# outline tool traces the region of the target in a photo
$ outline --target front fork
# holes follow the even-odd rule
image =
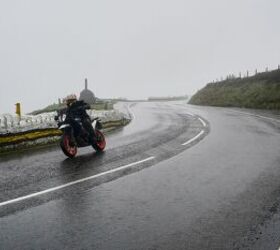
[[[63,130],[63,134],[69,135],[70,139],[70,142],[69,143],[71,147],[76,146],[77,143],[76,142],[74,134],[74,129],[72,127],[68,127]]]

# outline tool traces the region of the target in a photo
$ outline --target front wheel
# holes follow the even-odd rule
[[[70,135],[65,134],[63,135],[62,135],[60,143],[61,148],[64,154],[70,158],[74,158],[77,153],[77,146],[72,146],[71,144],[71,140]]]
[[[93,146],[94,149],[98,152],[100,152],[104,150],[106,146],[106,140],[104,135],[101,131],[97,130],[95,130],[96,136],[96,142]]]

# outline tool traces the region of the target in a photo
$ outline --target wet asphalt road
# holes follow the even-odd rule
[[[127,127],[108,136],[108,147],[104,154],[96,154],[89,148],[81,149],[77,158],[70,160],[65,158],[58,147],[50,147],[13,156],[0,156],[0,249],[278,249],[280,245],[280,215],[279,211],[280,193],[280,115],[269,112],[192,106],[181,103],[128,103],[135,119]],[[23,197],[22,201],[14,201],[19,197]],[[34,197],[27,196],[35,193]]]

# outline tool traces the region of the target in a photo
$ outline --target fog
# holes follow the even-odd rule
[[[133,99],[146,98],[150,96],[168,96],[193,94],[207,83],[230,74],[244,74],[248,69],[251,74],[257,69],[261,71],[276,68],[280,62],[279,44],[280,2],[276,0],[214,0],[210,1],[188,0],[143,0],[139,1],[129,0],[82,0],[78,1],[64,0],[12,0],[6,1],[0,0],[0,113],[14,112],[14,103],[22,102],[23,112],[29,112],[57,101],[57,99],[71,93],[79,94],[84,86],[84,78],[88,78],[90,88],[99,98],[124,97]]]

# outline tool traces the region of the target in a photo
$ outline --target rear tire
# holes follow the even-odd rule
[[[71,139],[69,135],[65,134],[61,136],[60,146],[63,152],[66,156],[70,158],[74,158],[77,153],[77,147],[75,146],[70,146],[70,141]]]
[[[105,149],[106,145],[106,140],[104,135],[101,131],[97,130],[95,130],[96,136],[96,142],[93,146],[93,147],[97,152],[101,152]]]

